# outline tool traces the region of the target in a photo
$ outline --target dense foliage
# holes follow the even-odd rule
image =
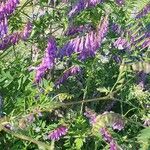
[[[47,150],[108,150],[150,150],[150,84],[150,55],[149,51],[150,45],[150,0],[0,0],[0,149],[7,150],[34,150],[38,149]]]

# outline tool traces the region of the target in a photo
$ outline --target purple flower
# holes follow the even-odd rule
[[[106,128],[102,128],[101,127],[100,132],[103,138],[110,146],[110,150],[118,150],[118,146],[116,142],[111,135],[107,130]]]
[[[54,66],[56,55],[56,49],[57,51],[56,43],[54,39],[55,38],[49,38],[46,50],[45,51],[45,55],[42,61],[42,62],[36,69],[35,82],[38,83],[40,82],[43,76],[48,69],[52,69]]]
[[[21,33],[21,37],[23,41],[24,39],[24,41],[28,39],[30,35],[32,30],[32,26],[31,22],[28,22]]]
[[[138,13],[136,16],[137,19],[141,18],[145,16],[149,13],[150,13],[150,3],[149,3],[139,12]]]
[[[3,17],[4,19],[4,17],[12,14],[16,8],[19,3],[20,3],[19,0],[7,0],[6,2],[2,2],[0,5],[0,19],[1,21]]]
[[[55,85],[58,86],[67,80],[69,76],[73,76],[80,72],[80,67],[78,66],[73,66],[71,67],[63,73],[63,75],[56,81]]]
[[[93,29],[92,25],[88,24],[87,25],[73,26],[69,26],[65,33],[66,36],[70,36],[71,34],[71,36],[79,33],[84,33],[91,30],[92,29]]]
[[[112,23],[110,27],[112,31],[120,35],[122,33],[122,29],[121,26],[115,23]]]
[[[105,125],[109,127],[112,127],[114,129],[120,130],[119,131],[123,129],[125,125],[125,122],[123,118],[118,114],[111,111],[109,112],[106,111],[101,115],[105,118],[110,118],[108,119],[107,120],[107,121]]]
[[[125,0],[115,0],[117,4],[117,5],[122,6],[125,2]]]
[[[1,40],[0,41],[0,50],[3,50],[10,47],[10,46],[14,45],[18,43],[20,39],[20,34],[16,32],[17,33],[15,33],[8,35]]]
[[[65,126],[61,126],[59,127],[48,134],[48,139],[55,140],[53,141],[58,141],[61,137],[67,134],[68,130],[69,129]]]
[[[0,38],[4,38],[2,37],[8,33],[8,24],[7,17],[5,17],[1,20],[0,21]]]
[[[103,1],[101,0],[78,0],[73,6],[69,13],[69,18],[73,17],[74,16],[83,10],[90,7],[95,7],[96,5],[101,3]]]
[[[65,56],[69,56],[73,53],[77,53],[79,56],[78,58],[81,60],[85,60],[86,58],[95,56],[96,52],[96,50],[100,47],[103,40],[107,32],[108,28],[108,16],[107,16],[103,18],[99,26],[98,27],[97,31],[91,31],[83,36],[79,37],[79,36],[73,39],[72,39],[61,48],[60,51],[59,55],[61,58]]]
[[[96,113],[88,108],[87,107],[84,114],[89,120],[90,124],[91,124],[95,123],[96,119],[96,115],[97,117]]]
[[[110,143],[110,150],[118,150],[118,147],[115,141],[113,139]]]
[[[92,31],[93,32],[88,33],[84,38],[83,36],[80,42],[79,49],[80,51],[81,49],[80,55],[79,53],[79,58],[80,60],[84,60],[88,58],[88,57],[92,57],[95,56],[97,48],[98,49],[100,45],[100,44],[97,38],[97,34],[96,33]]]
[[[124,128],[124,122],[120,119],[117,120],[113,123],[112,128],[115,130],[116,129],[120,131]]]
[[[103,40],[107,33],[109,24],[108,15],[106,15],[102,20],[100,24],[99,25],[97,31],[98,29],[97,33],[98,31],[97,35],[98,34],[97,38],[98,38],[99,47],[100,47]]]
[[[100,129],[100,133],[101,133],[103,137],[106,142],[110,143],[113,139],[111,135],[107,130],[106,128],[102,128]]]
[[[130,48],[130,46],[129,42],[125,39],[121,37],[120,37],[113,43],[115,44],[113,44],[115,48],[122,50],[122,49],[126,49]]]

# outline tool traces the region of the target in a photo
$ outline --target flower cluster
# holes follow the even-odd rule
[[[0,20],[6,16],[12,14],[16,8],[19,3],[20,3],[19,0],[7,0],[4,4],[3,1],[0,5]]]
[[[73,6],[70,12],[69,13],[69,18],[74,16],[83,10],[87,8],[96,6],[98,4],[102,3],[102,0],[78,0]]]
[[[108,15],[107,15],[103,18],[102,19],[102,20],[98,27],[97,32],[98,32],[97,35],[98,33],[97,39],[98,37],[99,46],[101,46],[101,44],[104,38],[107,33],[109,24]]]
[[[7,34],[8,30],[8,22],[6,17],[5,17],[1,20],[0,21],[0,38],[1,38],[5,35]]]
[[[24,28],[23,31],[19,32],[16,32],[8,35],[4,37],[0,40],[0,50],[3,50],[10,47],[10,46],[15,45],[21,40],[25,40],[29,37],[31,33],[31,28],[32,30],[31,25],[31,23],[30,22],[28,23],[27,24]]]
[[[63,75],[56,81],[55,85],[58,86],[67,80],[69,76],[73,76],[80,72],[80,67],[78,66],[73,66],[71,67],[63,73]]]
[[[97,115],[92,124],[92,132],[96,134],[98,133],[100,128],[105,128],[110,127],[114,130],[119,130],[119,131],[123,129],[125,125],[125,121],[122,117],[122,116],[116,113],[112,112],[104,112],[103,114]]]
[[[88,24],[87,25],[75,26],[69,26],[65,33],[66,36],[70,36],[74,35],[78,33],[84,33],[92,30],[93,29],[92,25]]]
[[[139,12],[138,13],[136,16],[137,19],[141,18],[145,16],[149,13],[150,13],[150,3],[149,3]]]
[[[107,111],[103,113],[102,116],[105,117],[109,118],[111,120],[108,120],[108,124],[107,122],[106,126],[111,126],[115,131],[116,129],[120,131],[123,129],[125,124],[124,120],[120,115],[110,111],[111,112],[107,112]]]
[[[53,131],[48,134],[48,139],[55,140],[53,141],[58,141],[61,137],[67,134],[68,130],[69,129],[65,126],[61,126],[57,128]]]
[[[110,150],[118,150],[118,146],[116,142],[111,135],[107,130],[106,128],[102,128],[101,127],[100,132],[104,140],[109,144],[110,148]]]
[[[1,40],[0,41],[0,50],[3,50],[10,47],[10,46],[14,45],[18,43],[20,39],[20,34],[16,32],[16,33],[11,34],[5,37]]]
[[[119,25],[115,23],[113,23],[110,25],[110,29],[114,32],[120,35],[121,34],[123,33],[122,27]]]
[[[130,31],[130,27],[126,27],[128,28],[126,30],[122,29],[120,25],[113,23],[110,27],[112,31],[116,33],[116,34],[120,36],[117,40],[115,41],[113,45],[117,48],[120,49],[128,49],[136,47],[134,48],[138,49],[142,49],[140,48],[144,49],[149,47],[150,45],[150,33],[148,32],[143,32],[141,24],[137,24],[138,29],[138,33],[131,30]],[[124,35],[130,39],[128,40],[124,37],[123,37],[120,35]],[[140,35],[139,33],[140,31]]]
[[[45,55],[42,61],[42,62],[36,69],[35,82],[38,83],[40,82],[43,76],[48,69],[52,69],[54,66],[56,54],[57,46],[56,48],[56,43],[54,38],[49,38],[46,50],[45,51]]]
[[[123,49],[129,49],[130,47],[130,43],[125,39],[121,37],[120,37],[113,43],[115,44],[113,44],[115,48],[122,50]]]
[[[32,26],[31,22],[28,22],[25,26],[22,32],[21,33],[21,39],[25,41],[26,40],[28,39],[30,35],[32,30]]]
[[[76,38],[72,39],[67,43],[64,45],[60,51],[60,57],[66,56],[70,56],[71,54],[75,52],[75,53],[79,54],[79,59],[81,60],[85,60],[86,58],[95,56],[96,50],[100,47],[103,40],[107,32],[108,28],[108,16],[105,16],[102,20],[97,29],[97,31],[93,30],[86,34],[86,35],[79,37],[78,35]]]

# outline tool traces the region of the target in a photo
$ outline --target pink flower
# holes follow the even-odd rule
[[[48,134],[48,139],[55,140],[53,141],[58,141],[61,137],[67,134],[68,130],[69,129],[65,126],[61,126],[57,128]]]

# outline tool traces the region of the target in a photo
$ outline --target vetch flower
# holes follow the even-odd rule
[[[93,31],[89,33],[84,37],[82,37],[79,45],[79,50],[81,50],[79,54],[79,59],[81,60],[85,60],[86,58],[95,56],[96,52],[96,51],[99,47],[100,42],[99,44],[97,38],[97,34]]]
[[[124,128],[124,122],[120,119],[116,120],[112,125],[112,128],[115,130],[116,129],[120,131]]]
[[[4,38],[2,37],[8,33],[8,24],[7,17],[5,17],[1,20],[0,21],[0,38]]]
[[[117,23],[113,23],[110,25],[110,29],[114,32],[120,35],[121,33],[122,35],[123,31],[120,25],[116,24]]]
[[[4,37],[1,41],[0,39],[0,50],[3,50],[10,47],[10,46],[14,45],[18,43],[20,39],[20,34],[16,32],[17,33],[13,33]]]
[[[42,58],[42,62],[36,69],[35,82],[38,83],[40,82],[45,73],[48,69],[52,69],[54,66],[56,54],[57,46],[56,48],[56,43],[54,38],[49,38],[46,50],[45,51],[45,55],[43,59]]]
[[[97,115],[92,124],[92,130],[93,134],[95,134],[99,133],[99,129],[101,128],[105,128],[110,127],[113,129],[115,129],[119,130],[119,131],[123,129],[125,125],[125,121],[120,114],[119,114],[112,112],[104,112],[103,114]]]
[[[25,41],[26,40],[28,39],[30,35],[32,30],[32,26],[31,22],[28,22],[21,33],[21,39]]]
[[[92,25],[88,24],[86,25],[75,26],[71,25],[73,26],[70,25],[66,31],[65,34],[66,36],[70,36],[80,33],[84,33],[89,31],[93,29]]]
[[[106,125],[106,126],[110,126],[115,130],[116,129],[120,131],[124,128],[125,123],[123,118],[118,114],[111,111],[109,112],[105,111],[102,115],[107,117],[110,118],[106,121],[108,121]]]
[[[56,81],[55,85],[58,86],[67,80],[69,76],[73,76],[79,73],[80,71],[80,67],[78,66],[73,66],[71,67],[63,73],[63,75]]]
[[[61,126],[57,128],[48,134],[48,139],[55,140],[53,141],[58,141],[61,137],[67,134],[68,130],[69,129],[65,126]]]
[[[10,47],[11,46],[15,45],[21,40],[25,40],[30,36],[31,30],[31,23],[27,23],[27,24],[24,28],[24,30],[19,32],[15,32],[11,34],[7,35],[6,33],[6,35],[0,39],[0,50],[4,50]],[[4,29],[3,36],[6,32],[7,33],[7,28],[8,27],[4,27],[3,31]],[[1,35],[1,31],[0,33]]]
[[[106,17],[103,17],[101,22],[98,27],[97,31],[98,33],[97,32],[98,36],[98,38],[97,36],[99,45],[100,48],[102,42],[108,31],[109,22],[108,17],[108,15],[104,16]]]
[[[98,4],[102,3],[102,0],[77,0],[77,1],[73,6],[69,13],[69,18],[70,18],[74,16],[83,10],[89,8],[90,7],[94,7]]]
[[[137,19],[141,18],[145,16],[150,13],[150,3],[149,3],[139,12],[138,13],[136,16]]]
[[[117,143],[113,138],[106,128],[102,128],[101,127],[100,132],[104,140],[109,144],[110,148],[110,150],[118,150],[118,144]]]
[[[109,145],[110,145],[110,150],[118,150],[118,147],[115,141],[113,140],[112,140]]]
[[[20,2],[19,0],[7,0],[6,2],[2,2],[0,5],[0,20],[1,20],[6,16],[11,15],[15,10]]]
[[[115,48],[122,50],[125,49],[129,49],[130,48],[130,44],[129,43],[125,38],[120,37],[113,43],[115,44],[113,44]]]
[[[106,128],[102,128],[100,129],[100,133],[101,133],[103,137],[106,142],[110,143],[113,139],[111,135],[107,130]]]
[[[68,42],[61,48],[59,53],[59,57],[63,58],[65,56],[71,56],[73,52],[74,53],[77,53],[79,57],[77,57],[81,60],[85,60],[86,58],[95,56],[96,52],[96,50],[100,47],[103,40],[108,30],[108,16],[105,16],[101,21],[97,29],[98,30],[93,30],[88,33],[87,33],[83,36],[77,36],[76,38],[72,39]]]

